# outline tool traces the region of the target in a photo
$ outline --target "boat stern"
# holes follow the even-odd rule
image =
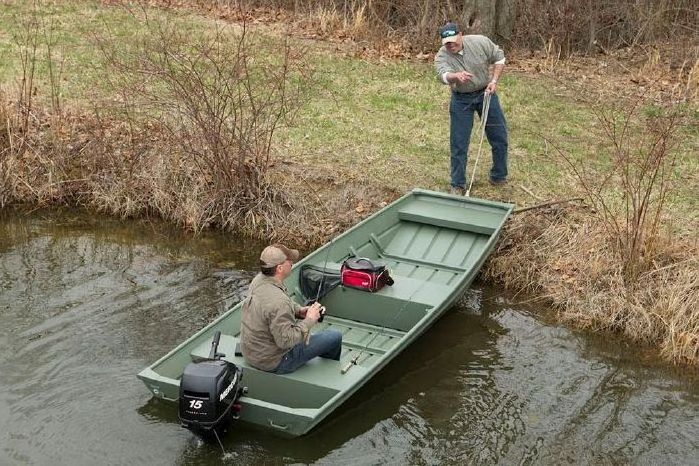
[[[179,397],[179,380],[165,377],[157,373],[149,367],[140,372],[137,376],[156,397],[172,401],[176,401]]]

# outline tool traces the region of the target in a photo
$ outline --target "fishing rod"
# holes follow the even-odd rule
[[[383,336],[389,324],[393,324],[412,301],[412,299],[429,281],[437,271],[436,268],[429,277],[423,281],[421,285],[415,289],[408,299],[398,311],[394,317],[394,318],[384,324],[379,332],[375,333],[371,340],[361,349],[359,353],[352,358],[340,371],[342,375],[346,374],[352,367],[358,365],[359,358],[363,355],[371,343],[379,336]],[[368,355],[366,359],[372,355],[367,351]]]
[[[321,275],[321,280],[318,287],[315,300],[312,302],[319,302],[320,296],[325,279],[326,275],[326,269],[330,254],[331,251],[334,245],[334,237],[330,242],[327,250],[325,256],[325,260],[322,268]],[[317,322],[319,323],[323,322],[326,312],[326,307],[321,305],[319,318]],[[310,330],[306,335],[304,342],[308,346],[310,339],[311,335]]]
[[[332,238],[330,242],[326,253],[322,272],[321,281],[318,288],[316,297],[315,301],[317,302],[319,300],[321,291],[325,280],[326,274],[326,269],[330,254],[335,242],[335,238]]]
[[[319,284],[315,300],[314,302],[319,302],[320,296],[324,283],[326,276],[326,269],[330,254],[331,251],[335,243],[335,238],[332,238],[328,246],[325,256],[325,258],[321,273],[321,280]],[[317,322],[322,322],[324,318],[326,312],[326,308],[321,305],[320,316]]]

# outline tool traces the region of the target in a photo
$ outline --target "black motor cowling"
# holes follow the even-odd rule
[[[225,355],[216,352],[221,332],[216,332],[212,346],[211,359],[189,364],[185,367],[180,383],[179,402],[179,419],[183,426],[196,432],[205,432],[225,425],[229,420],[237,418],[240,410],[238,400],[246,390],[241,383],[243,373],[241,368],[232,363],[219,359]]]

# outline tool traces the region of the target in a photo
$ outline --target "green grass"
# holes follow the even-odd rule
[[[130,10],[118,7],[106,7],[93,0],[68,0],[60,2],[39,2],[39,9],[34,9],[30,1],[8,0],[0,10],[0,85],[7,90],[16,88],[22,69],[19,50],[27,45],[27,31],[33,21],[39,21],[39,30],[35,80],[38,100],[45,102],[50,102],[50,91],[46,42],[53,42],[53,67],[60,76],[60,92],[63,101],[76,105],[89,106],[92,100],[109,97],[104,78],[103,57],[97,44],[102,40],[113,40],[119,44],[119,51],[124,54],[130,53],[142,38],[146,30],[141,23],[142,11],[137,8]],[[205,31],[209,24],[204,18],[182,16],[169,13],[175,20],[197,33]],[[162,17],[167,13],[156,10],[149,10],[149,18]]]
[[[303,111],[296,127],[287,131],[282,137],[287,140],[289,151],[313,165],[346,170],[355,175],[401,189],[414,185],[433,187],[440,186],[441,172],[433,166],[441,161],[440,150],[444,142],[443,135],[448,133],[448,121],[441,113],[440,85],[430,80],[431,74],[427,67],[396,63],[385,65],[375,64],[353,59],[317,56],[315,65],[324,80],[321,91]]]
[[[276,143],[276,153],[279,158],[290,159],[315,171],[330,172],[353,182],[373,183],[403,191],[417,186],[441,190],[447,189],[449,164],[448,144],[449,122],[448,109],[449,89],[436,80],[431,63],[398,61],[374,62],[333,54],[320,44],[303,42],[310,65],[318,71],[319,88],[299,114],[294,127],[279,131]],[[510,186],[498,190],[486,184],[490,153],[485,143],[472,196],[498,199],[523,205],[538,202],[519,188],[521,184],[542,198],[562,198],[577,193],[575,181],[557,154],[558,149],[589,167],[594,177],[608,169],[608,160],[599,149],[607,143],[598,136],[598,123],[591,108],[580,101],[585,97],[556,91],[558,84],[546,79],[506,71],[498,90],[508,123],[510,134]],[[42,7],[39,14],[45,24],[51,24],[56,42],[54,49],[62,65],[60,90],[63,106],[91,109],[97,99],[114,97],[109,95],[94,38],[109,34],[116,38],[123,54],[133,49],[144,30],[135,17],[124,9],[104,6],[94,1],[68,0]],[[690,121],[680,131],[680,158],[676,168],[677,180],[669,203],[677,214],[688,215],[697,211],[699,133]],[[11,93],[18,79],[20,66],[15,39],[30,18],[28,1],[4,1],[0,14],[0,85]],[[49,102],[47,67],[40,50],[36,98]],[[198,15],[178,16],[184,27],[192,27],[192,33],[205,32],[212,22]],[[471,145],[474,156],[478,139],[474,133]],[[658,110],[648,106],[645,114],[652,114]]]

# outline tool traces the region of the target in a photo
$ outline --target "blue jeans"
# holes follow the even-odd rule
[[[295,345],[292,349],[285,353],[277,367],[272,372],[283,374],[291,373],[310,360],[317,356],[324,358],[333,359],[339,361],[341,352],[342,334],[338,330],[327,329],[311,335],[308,345],[304,342]]]
[[[450,140],[451,162],[451,186],[464,188],[466,183],[466,167],[469,144],[474,118],[474,112],[481,116],[483,104],[484,90],[471,93],[452,93],[450,104]],[[490,171],[490,179],[494,181],[506,180],[507,175],[508,139],[505,118],[501,108],[497,94],[492,94],[485,129],[486,135],[492,149],[492,167]]]

